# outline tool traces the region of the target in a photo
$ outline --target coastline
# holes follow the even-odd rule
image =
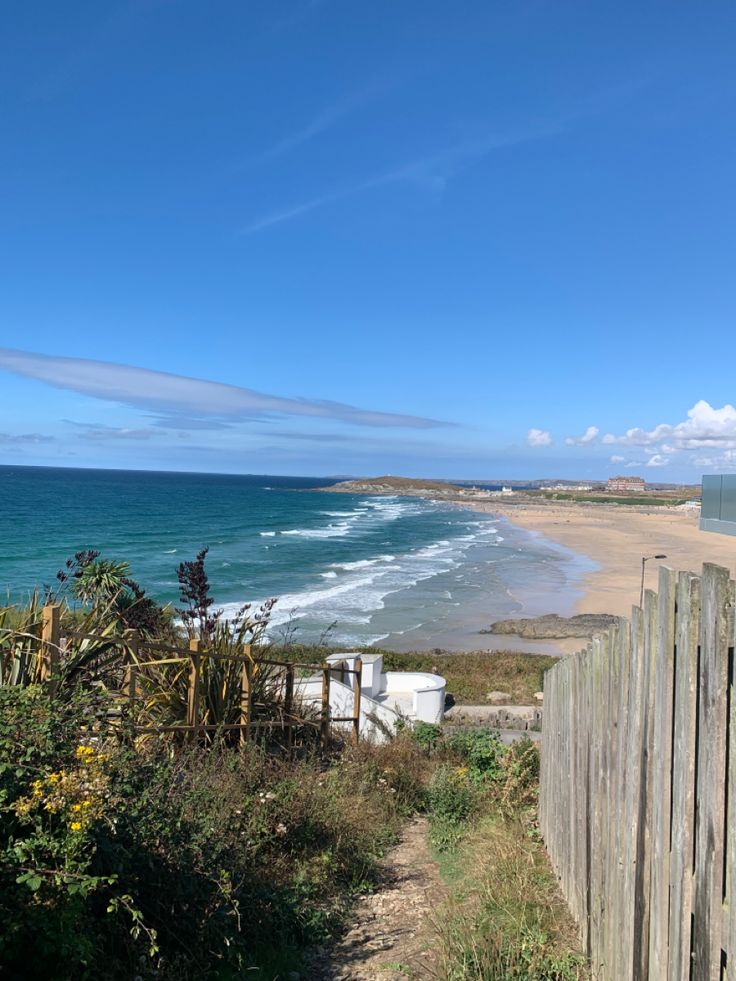
[[[700,531],[696,513],[668,508],[628,508],[603,505],[554,503],[546,505],[487,502],[462,502],[466,506],[478,511],[501,516],[517,527],[554,541],[595,563],[596,567],[582,575],[582,593],[575,605],[575,613],[607,613],[629,617],[632,605],[638,604],[641,579],[641,558],[661,552],[668,557],[661,563],[677,570],[699,572],[704,562],[713,562],[729,568],[733,576],[736,569],[736,551],[733,540],[726,536]],[[658,563],[652,560],[646,568],[645,588],[656,589]]]

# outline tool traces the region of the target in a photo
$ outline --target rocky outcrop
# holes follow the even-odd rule
[[[607,631],[620,618],[607,614],[580,614],[568,618],[553,614],[548,614],[539,617],[501,620],[493,623],[489,629],[480,631],[481,633],[499,635],[513,635],[526,639],[550,639],[589,638],[598,633]]]
[[[385,495],[427,496],[454,497],[467,490],[445,482],[388,476],[381,477],[345,480],[328,487],[320,489],[325,492],[340,493],[352,493]]]

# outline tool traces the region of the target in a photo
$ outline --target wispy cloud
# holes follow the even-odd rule
[[[36,433],[16,434],[0,433],[0,445],[16,445],[49,443],[54,441],[54,436],[46,435]]]
[[[136,441],[147,440],[155,436],[161,436],[164,431],[148,427],[143,428],[115,427],[100,424],[76,422],[72,420],[63,420],[74,426],[83,430],[79,435],[79,438],[92,441],[119,440],[131,440]]]
[[[381,186],[403,183],[409,183],[434,192],[443,190],[449,181],[476,164],[493,151],[549,137],[562,132],[561,126],[555,122],[504,134],[489,134],[479,139],[467,140],[408,162],[360,182],[338,188],[284,209],[273,212],[255,220],[241,229],[241,233],[247,235],[290,220],[327,205]]]
[[[343,120],[372,102],[390,89],[389,83],[376,81],[368,85],[319,112],[301,128],[275,142],[272,146],[253,156],[247,163],[254,164],[269,162],[282,156],[328,131]]]
[[[39,354],[0,347],[0,366],[17,374],[39,380],[57,388],[74,391],[94,398],[126,405],[165,417],[175,422],[179,418],[214,422],[216,426],[270,416],[296,416],[331,419],[358,426],[427,429],[452,424],[428,418],[361,408],[333,401],[274,396],[238,386],[108,362]]]

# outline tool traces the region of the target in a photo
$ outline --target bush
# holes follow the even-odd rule
[[[470,781],[468,767],[458,767],[443,765],[435,773],[430,784],[427,798],[430,822],[430,841],[440,851],[446,851],[453,847],[463,834],[465,824],[477,804],[477,790]]]
[[[378,859],[394,839],[404,815],[423,801],[427,757],[407,738],[385,747],[360,746],[327,765],[317,758],[291,762],[251,744],[238,752],[194,747],[172,756],[158,741],[139,747],[123,743],[107,721],[105,701],[88,694],[77,694],[67,702],[49,699],[38,687],[0,689],[0,805],[4,813],[0,834],[0,960],[8,977],[117,981],[135,976],[182,980],[230,977],[252,968],[254,979],[297,968],[299,949],[331,934],[342,921],[349,891],[369,889]],[[265,975],[256,970],[277,955],[279,964]]]
[[[506,748],[492,731],[485,729],[468,729],[458,731],[450,736],[446,741],[447,748],[467,763],[472,778],[480,780],[498,780],[502,773],[502,761]]]

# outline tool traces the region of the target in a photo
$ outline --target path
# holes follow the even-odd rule
[[[388,981],[401,978],[419,981],[437,977],[435,970],[436,941],[430,920],[431,911],[436,908],[443,889],[437,864],[431,856],[427,842],[427,819],[422,817],[414,819],[404,832],[400,843],[390,850],[382,862],[376,892],[358,898],[353,915],[354,925],[342,939],[318,958],[311,974],[312,981]]]

